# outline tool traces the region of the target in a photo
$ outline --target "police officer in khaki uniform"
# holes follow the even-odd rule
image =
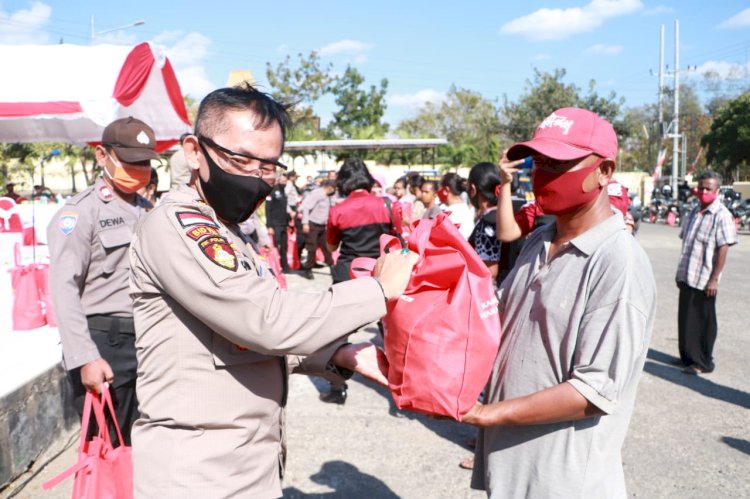
[[[132,304],[128,289],[129,262],[127,252],[137,222],[152,205],[136,193],[148,183],[151,175],[150,161],[156,158],[154,133],[148,125],[134,118],[115,120],[104,129],[101,144],[95,150],[96,159],[104,174],[93,185],[68,201],[55,215],[47,229],[51,263],[50,272],[51,292],[59,326],[63,352],[63,361],[73,387],[77,409],[81,412],[86,390],[100,392],[102,382],[110,382],[118,421],[126,444],[130,444],[130,429],[137,416],[137,406],[135,390],[136,366]]]
[[[283,106],[250,86],[218,89],[202,100],[195,125],[195,135],[185,140],[184,150],[193,174],[190,184],[167,194],[138,226],[130,251],[138,368],[138,397],[142,414],[132,429],[135,497],[182,498],[280,497],[284,450],[283,419],[288,372],[300,372],[340,377],[355,371],[383,383],[384,357],[371,343],[352,345],[342,340],[345,335],[385,314],[385,299],[396,297],[404,290],[415,256],[396,252],[381,260],[378,278],[363,278],[339,284],[319,293],[284,291],[260,261],[237,227],[265,199],[274,182],[289,118]]]

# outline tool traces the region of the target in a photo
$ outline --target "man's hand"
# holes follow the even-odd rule
[[[272,227],[268,227],[267,229],[267,233],[269,237],[273,237],[275,233],[274,229]]]
[[[302,230],[303,234],[309,234],[310,230],[310,228],[309,224],[303,224],[302,226]]]
[[[112,369],[106,360],[100,358],[82,366],[80,371],[82,384],[90,391],[97,393],[101,393],[102,388],[101,385],[105,382],[112,384],[114,377]]]
[[[501,184],[509,184],[512,180],[514,174],[520,171],[518,166],[524,163],[524,159],[514,161],[510,161],[507,157],[507,153],[508,149],[504,149],[502,157],[499,163],[499,172],[501,179]]]
[[[415,265],[419,258],[417,253],[412,252],[404,253],[400,251],[389,253],[381,256],[377,260],[373,275],[379,280],[383,288],[384,293],[387,300],[400,296],[407,286],[413,266]]]
[[[337,349],[330,361],[335,365],[359,373],[360,375],[383,386],[388,386],[387,374],[388,370],[388,363],[383,351],[370,342],[355,344],[347,344]]]
[[[469,424],[480,427],[483,427],[482,420],[482,415],[485,407],[481,402],[476,402],[472,409],[462,417],[461,422]]]
[[[710,278],[707,285],[705,289],[705,293],[707,297],[714,297],[717,295],[718,291],[718,279],[714,277]]]

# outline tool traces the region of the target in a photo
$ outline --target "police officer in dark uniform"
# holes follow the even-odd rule
[[[129,295],[129,269],[128,250],[136,224],[152,205],[136,193],[147,184],[151,176],[150,162],[158,157],[154,150],[156,142],[153,130],[141,121],[130,117],[113,121],[104,129],[101,145],[96,146],[95,157],[103,172],[93,185],[68,201],[53,218],[47,230],[51,264],[50,269],[51,292],[59,325],[63,354],[63,362],[72,385],[77,410],[81,413],[86,390],[100,392],[102,383],[109,382],[116,413],[126,446],[130,444],[130,428],[138,415],[135,389],[137,361],[135,352],[132,301]],[[115,441],[117,433],[110,432]]]
[[[266,224],[269,236],[273,238],[273,241],[280,254],[281,266],[282,273],[289,273],[291,272],[287,257],[288,242],[287,227],[292,216],[297,214],[289,208],[287,194],[286,196],[287,174],[281,174],[277,183],[272,189],[266,200]]]

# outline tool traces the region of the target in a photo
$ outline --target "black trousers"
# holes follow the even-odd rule
[[[715,367],[712,354],[717,334],[717,323],[715,306],[717,297],[708,297],[703,290],[693,288],[684,283],[679,283],[678,340],[680,358],[686,366],[695,366],[707,372],[713,371]]]
[[[288,246],[288,242],[287,225],[272,225],[271,227],[274,232],[273,238],[274,246],[278,249],[280,256],[282,270],[287,271],[290,269],[287,258]]]
[[[310,230],[306,237],[305,245],[307,252],[305,263],[301,266],[306,269],[312,269],[316,261],[316,250],[319,246],[323,253],[326,265],[331,266],[333,265],[332,255],[327,246],[326,239],[326,225],[313,223],[309,223]]]
[[[116,417],[122,433],[125,444],[129,446],[131,442],[130,434],[132,425],[139,415],[138,411],[136,393],[136,378],[137,362],[135,348],[135,336],[132,318],[122,318],[107,316],[91,316],[88,321],[91,337],[97,347],[102,358],[110,364],[114,374],[114,379],[110,387]],[[80,416],[82,416],[86,390],[81,381],[80,368],[68,371],[68,378],[72,386],[75,407]],[[109,430],[113,445],[119,445],[117,435],[114,426],[110,423]],[[88,432],[89,436],[94,435],[99,431],[93,416]]]

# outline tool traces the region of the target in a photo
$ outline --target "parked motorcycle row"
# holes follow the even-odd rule
[[[643,222],[648,223],[662,223],[674,226],[680,226],[688,213],[699,205],[699,201],[691,194],[685,199],[675,199],[668,194],[655,190],[650,204],[642,208],[640,215]],[[734,217],[737,230],[750,230],[750,199],[742,199],[741,194],[731,188],[720,188],[719,199],[727,207]]]

